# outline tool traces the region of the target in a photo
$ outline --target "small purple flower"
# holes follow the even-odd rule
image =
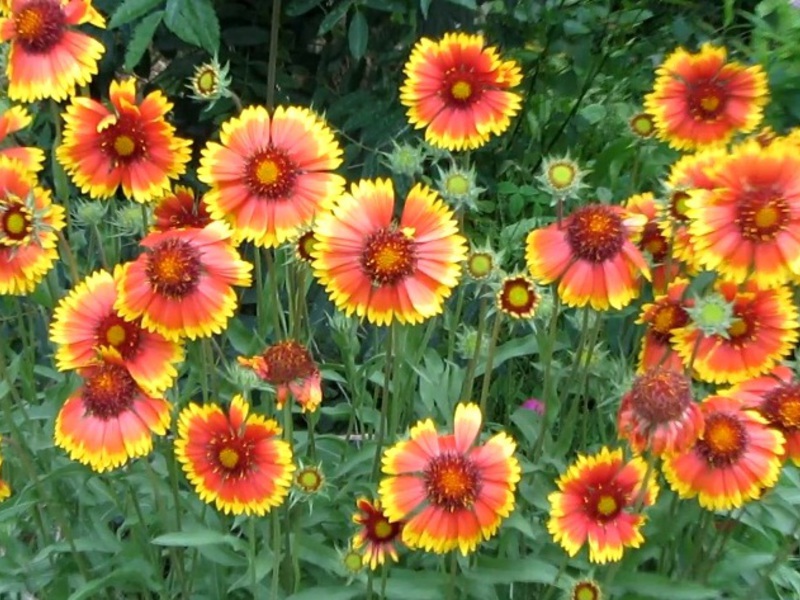
[[[540,415],[544,414],[545,408],[544,403],[540,400],[536,398],[530,398],[522,403],[522,408],[528,409],[533,411]]]

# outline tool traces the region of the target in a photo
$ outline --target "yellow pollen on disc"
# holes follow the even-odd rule
[[[509,292],[507,297],[510,304],[515,307],[520,308],[524,307],[530,302],[530,294],[528,290],[521,286],[514,286]]]
[[[239,461],[239,455],[237,451],[228,447],[224,447],[226,448],[221,449],[218,456],[220,463],[227,469],[232,469],[236,467]]]
[[[266,158],[259,162],[255,173],[256,177],[261,184],[268,185],[274,184],[278,179],[280,175],[280,169],[276,162],[270,159]]]
[[[10,215],[6,221],[5,226],[7,232],[14,235],[18,235],[24,233],[26,226],[26,219],[20,213],[15,213]]]
[[[374,534],[377,538],[384,539],[388,538],[392,533],[393,528],[391,524],[385,519],[381,519],[375,523],[374,528]]]
[[[92,386],[96,392],[103,394],[110,394],[114,392],[116,388],[116,383],[115,378],[111,372],[101,372],[92,379]]]
[[[594,214],[588,221],[587,226],[589,233],[596,234],[603,234],[607,232],[611,224],[609,218],[604,214]]]
[[[118,135],[114,141],[114,150],[119,156],[126,157],[132,155],[136,149],[135,141],[129,136],[125,135]]]
[[[602,515],[607,516],[614,514],[618,510],[618,506],[617,502],[613,496],[607,495],[603,495],[598,499],[596,508],[598,513]]]
[[[472,86],[467,82],[462,80],[454,83],[451,88],[451,92],[454,98],[458,100],[466,100],[471,96],[472,92]]]
[[[460,468],[449,468],[442,471],[439,476],[437,483],[441,490],[443,495],[451,499],[455,499],[461,496],[470,489],[470,483],[465,476],[465,474]]]
[[[734,337],[738,337],[744,335],[748,330],[748,326],[745,320],[741,319],[736,319],[731,325],[728,330],[729,334]]]
[[[788,428],[795,428],[800,426],[800,398],[791,398],[781,403],[778,410],[780,421],[782,425]]]
[[[660,333],[668,333],[672,328],[674,320],[674,307],[669,306],[663,308],[657,312],[653,321],[653,328]]]
[[[754,215],[754,221],[757,227],[762,228],[770,228],[776,225],[780,218],[780,212],[774,205],[770,204],[757,210]]]
[[[124,327],[118,324],[115,324],[108,328],[106,332],[106,341],[113,346],[118,346],[124,342],[126,338],[126,333]]]
[[[723,454],[728,454],[737,450],[740,446],[739,433],[737,429],[728,422],[723,420],[710,423],[705,432],[704,438],[706,442],[715,452]]]
[[[21,11],[16,19],[16,31],[22,38],[33,39],[37,37],[41,34],[44,23],[42,14],[37,8],[33,7]]]
[[[375,257],[375,264],[378,271],[391,271],[399,265],[403,259],[403,255],[402,250],[390,245],[386,245],[377,250]]]
[[[703,109],[708,112],[712,112],[716,110],[720,104],[720,98],[714,95],[708,95],[710,96],[705,96],[700,99],[700,104]]]

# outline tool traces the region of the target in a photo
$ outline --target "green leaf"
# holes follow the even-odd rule
[[[290,17],[299,16],[308,12],[322,3],[323,0],[296,0],[288,4],[285,9],[285,14]]]
[[[357,11],[354,15],[350,22],[348,33],[348,40],[350,52],[354,58],[361,59],[365,54],[368,42],[369,32],[366,19],[361,11]]]
[[[220,25],[211,0],[167,0],[166,11],[164,21],[168,28],[184,41],[203,48],[211,54],[218,53],[220,38]]]
[[[503,559],[485,558],[479,559],[477,567],[464,574],[469,579],[475,579],[484,583],[501,584],[509,584],[517,582],[542,583],[552,584],[558,571],[550,562],[531,557],[520,559]]]
[[[650,598],[668,600],[709,600],[719,598],[719,591],[693,582],[682,580],[679,585],[674,581],[665,576],[648,573],[636,572],[621,572],[617,575],[614,588],[622,588],[635,593],[637,598]]]
[[[125,70],[130,71],[139,63],[147,50],[156,30],[163,19],[164,11],[157,11],[144,18],[136,27],[133,32],[126,51],[124,66]]]
[[[420,9],[422,13],[424,19],[428,19],[428,13],[432,0],[420,0]]]
[[[216,544],[228,544],[235,546],[241,541],[231,535],[222,533],[211,529],[196,529],[191,530],[167,533],[159,536],[152,540],[152,544],[163,546],[176,546],[195,547]]]
[[[286,600],[318,600],[323,597],[326,600],[350,600],[354,598],[364,598],[364,590],[354,585],[350,587],[335,586],[325,587],[315,587],[309,588],[288,597]]]
[[[476,0],[446,0],[449,2],[456,5],[471,9],[477,9]]]
[[[108,28],[113,29],[133,21],[147,14],[157,7],[163,4],[163,0],[123,0],[109,20]]]
[[[346,14],[350,7],[354,2],[354,0],[345,0],[334,7],[334,9],[325,16],[320,24],[318,35],[324,35],[333,29],[336,25]]]

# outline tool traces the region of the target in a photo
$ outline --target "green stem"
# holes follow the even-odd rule
[[[372,477],[372,481],[377,481],[380,470],[381,458],[389,417],[390,389],[390,383],[393,366],[393,357],[395,330],[396,325],[393,320],[386,334],[385,341],[385,356],[383,385],[381,401],[381,408],[378,429],[376,440],[376,448],[373,462]]]
[[[456,584],[457,580],[458,564],[456,551],[452,551],[449,558],[450,562],[449,574],[446,600],[455,600],[457,588]]]
[[[271,593],[270,598],[279,598],[280,565],[282,561],[282,557],[281,528],[279,510],[272,510],[272,539],[273,561],[273,566],[271,586]]]
[[[250,584],[252,596],[254,599],[258,597],[258,590],[256,572],[256,558],[257,554],[256,537],[256,518],[252,516],[248,518],[248,537],[250,561]]]
[[[488,305],[488,301],[485,297],[481,297],[479,308],[478,325],[476,336],[475,348],[467,366],[467,371],[463,381],[460,395],[460,399],[470,399],[475,376],[475,371],[480,354],[487,321]],[[481,295],[479,290],[479,296]]]
[[[480,396],[480,409],[482,414],[486,416],[486,405],[489,393],[491,381],[491,375],[494,364],[495,353],[500,331],[502,319],[502,314],[499,310],[495,315],[487,354]]]
[[[269,48],[267,74],[267,87],[266,104],[268,111],[272,112],[275,106],[276,79],[277,69],[278,47],[278,37],[280,20],[281,0],[273,0],[270,27]]]
[[[254,265],[256,284],[256,294],[257,298],[256,309],[256,313],[257,329],[259,336],[262,340],[266,338],[267,322],[268,312],[266,308],[268,303],[265,302],[264,287],[264,279],[262,261],[262,254],[259,248],[254,248]]]
[[[274,303],[271,311],[274,319],[274,336],[278,339],[283,339],[286,331],[285,317],[280,297],[278,281],[278,271],[276,268],[276,262],[270,249],[264,248],[263,253],[267,269],[268,287],[268,296]],[[259,298],[260,303],[263,298]]]
[[[545,593],[541,598],[541,600],[549,600],[555,592],[559,589],[557,585],[560,579],[564,573],[566,569],[569,559],[568,555],[564,555],[561,561],[560,566],[549,587]]]
[[[448,333],[448,342],[447,359],[448,363],[452,363],[454,358],[455,343],[457,337],[458,327],[463,309],[465,290],[465,286],[462,282],[457,292],[456,305],[450,321],[450,330]]]
[[[543,400],[545,404],[545,409],[542,415],[535,448],[532,455],[534,464],[538,461],[544,448],[545,436],[552,413],[556,410],[554,394],[553,357],[557,334],[557,324],[560,312],[560,297],[554,293],[554,304],[546,338],[542,335],[539,344],[541,361],[544,365],[543,382]],[[543,346],[542,341],[546,342]]]

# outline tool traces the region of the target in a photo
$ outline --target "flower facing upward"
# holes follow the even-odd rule
[[[655,296],[654,301],[643,305],[637,323],[646,325],[638,362],[638,372],[641,373],[650,368],[659,367],[675,370],[683,370],[683,362],[679,354],[674,350],[671,339],[673,331],[688,325],[690,318],[687,309],[693,306],[693,300],[685,297],[690,282],[682,277],[670,282],[665,293]]]
[[[257,246],[268,247],[278,246],[309,225],[317,214],[328,210],[344,188],[344,178],[331,172],[342,164],[342,151],[331,130],[322,119],[307,109],[293,106],[279,107],[271,114],[262,105],[244,109],[239,117],[228,120],[221,126],[220,143],[208,142],[202,153],[197,177],[212,188],[204,197],[212,218],[226,221],[233,229],[237,240],[253,241]]]
[[[88,276],[60,301],[54,312],[50,328],[50,340],[58,346],[55,354],[56,364],[60,371],[84,367],[93,362],[101,348],[110,347],[116,350],[131,376],[142,389],[159,394],[170,387],[177,376],[175,364],[183,360],[183,350],[180,344],[167,340],[159,334],[148,331],[142,328],[138,319],[131,321],[125,321],[113,307],[117,296],[116,285],[111,274],[101,270]]]
[[[764,288],[789,282],[793,276],[800,275],[800,241],[795,233],[800,227],[800,155],[796,146],[788,142],[776,142],[765,148],[753,141],[740,146],[708,172],[711,190],[692,194],[688,202],[689,232],[698,263],[709,270],[715,270],[725,279],[737,283],[749,280]]]
[[[56,156],[77,187],[94,198],[111,198],[120,186],[125,196],[139,202],[149,202],[169,192],[171,180],[184,173],[191,154],[191,142],[174,136],[175,129],[165,118],[172,106],[160,91],[151,92],[137,104],[135,79],[129,78],[122,81],[113,81],[110,86],[111,110],[96,100],[83,97],[74,97],[63,116],[65,123],[62,143],[56,151]]]
[[[719,396],[710,396],[701,405],[705,421],[705,432],[692,448],[684,452],[665,456],[663,466],[664,475],[673,490],[682,498],[698,497],[700,505],[710,510],[729,510],[740,506],[747,501],[759,498],[763,489],[775,485],[779,475],[784,447],[784,436],[778,431],[770,428],[764,418],[755,411],[743,409],[742,404],[736,399]]]
[[[104,51],[104,46],[93,38],[75,30],[73,26],[89,23],[97,27],[105,27],[105,20],[92,6],[91,0],[5,0],[3,10],[6,14],[0,18],[0,41],[10,42],[10,51],[6,68],[9,99],[30,102],[47,98],[60,101],[74,94],[76,86],[85,86],[98,71],[97,63]]]
[[[535,284],[530,278],[523,275],[507,277],[503,280],[497,293],[496,302],[498,309],[503,313],[515,319],[523,319],[532,317],[535,312],[539,299]]]
[[[629,128],[637,137],[644,138],[649,138],[653,136],[655,132],[655,122],[651,114],[644,112],[634,115],[629,121]]]
[[[79,374],[84,378],[83,386],[68,398],[57,416],[55,428],[55,444],[67,451],[72,459],[88,465],[97,472],[113,469],[126,463],[129,459],[147,455],[152,449],[152,434],[165,435],[171,419],[171,404],[163,398],[151,396],[142,389],[131,376],[118,353],[110,348],[102,349],[96,362],[79,370]]]
[[[357,511],[352,518],[353,522],[361,526],[352,540],[353,549],[364,547],[363,563],[374,570],[385,562],[387,553],[395,562],[398,560],[397,547],[404,523],[403,521],[391,522],[382,509],[379,500],[372,502],[363,497],[356,500]]]
[[[716,289],[732,306],[732,317],[724,332],[716,333],[704,333],[694,321],[674,331],[672,340],[675,348],[687,366],[691,365],[700,380],[714,383],[735,383],[765,373],[790,352],[798,340],[798,311],[792,302],[792,290],[784,285],[770,289],[760,289],[750,281],[738,289],[735,284],[725,282],[716,284]]]
[[[414,186],[407,196],[399,223],[393,221],[395,198],[391,180],[363,180],[353,185],[349,194],[344,194],[332,210],[318,218],[314,227],[316,242],[312,251],[314,272],[338,308],[348,315],[355,314],[379,325],[389,324],[393,321],[415,324],[442,312],[444,301],[458,282],[462,262],[466,256],[466,240],[460,235],[453,213],[432,190],[421,184]]]
[[[291,445],[280,438],[281,429],[275,421],[250,413],[250,406],[239,394],[232,399],[227,415],[217,403],[198,405],[192,402],[180,412],[178,427],[178,436],[175,442],[175,453],[186,475],[201,499],[227,514],[263,515],[283,503],[288,493],[294,469]]]
[[[559,490],[550,494],[548,498],[551,508],[548,530],[556,541],[572,556],[576,555],[582,546],[588,542],[590,562],[601,563],[613,562],[621,559],[625,547],[638,548],[644,540],[640,530],[645,520],[645,516],[632,512],[638,508],[653,505],[659,490],[652,473],[643,490],[647,468],[644,460],[638,457],[625,464],[622,449],[610,451],[604,446],[599,454],[592,456],[579,455],[578,459],[557,481]]]
[[[194,191],[189,187],[177,185],[172,192],[167,194],[158,200],[153,213],[154,221],[153,228],[158,231],[166,231],[171,229],[192,228],[203,228],[211,222],[204,199],[196,200]]]
[[[304,494],[309,497],[321,493],[326,483],[326,478],[320,465],[312,465],[304,466],[301,464],[299,469],[295,472],[293,480],[294,486]]]
[[[59,231],[65,226],[64,209],[60,206],[52,204],[50,192],[37,186],[35,176],[17,161],[0,155],[0,294],[24,295],[32,292],[58,259],[57,243]]]
[[[571,590],[569,600],[603,600],[603,595],[600,586],[594,581],[585,579],[576,582]]]
[[[8,145],[0,149],[0,155],[19,161],[26,169],[32,172],[40,172],[45,157],[44,152],[39,148]],[[32,119],[29,112],[24,107],[16,106],[8,109],[0,116],[0,145],[7,140],[8,136],[30,125]]]
[[[213,222],[202,229],[185,229],[151,233],[139,243],[146,250],[134,261],[116,267],[114,279],[117,283],[117,298],[114,305],[115,310],[127,320],[141,319],[142,326],[147,330],[157,332],[169,339],[208,337],[223,330],[237,305],[237,298],[232,286],[250,286],[252,265],[242,259],[230,242],[230,231],[223,223]]]
[[[764,418],[770,427],[781,432],[785,438],[785,455],[800,467],[800,382],[789,367],[777,366],[767,375],[741,382],[726,390],[718,391],[719,395],[733,398],[741,402],[743,408],[756,411]]]
[[[558,157],[546,157],[543,162],[541,172],[536,178],[544,187],[546,191],[556,197],[565,198],[576,196],[585,186],[583,180],[587,173],[581,169],[579,164],[568,155]]]
[[[699,53],[693,54],[680,47],[673,52],[658,69],[653,91],[645,97],[646,110],[654,117],[657,136],[677,149],[691,150],[725,143],[737,132],[749,132],[757,127],[763,116],[763,108],[768,101],[767,77],[760,65],[746,67],[735,61],[728,62],[725,48],[704,44]]]
[[[505,433],[497,433],[482,445],[473,445],[480,430],[482,419],[479,407],[474,404],[458,404],[455,414],[453,435],[438,435],[432,420],[421,421],[412,428],[409,440],[399,442],[383,454],[383,472],[388,476],[380,482],[379,492],[384,514],[392,522],[406,521],[402,533],[402,541],[411,548],[443,553],[458,549],[465,555],[475,550],[480,542],[493,536],[514,508],[514,493],[521,471],[514,454],[516,443]]]
[[[521,96],[508,90],[521,82],[520,68],[515,61],[502,61],[495,47],[486,47],[483,36],[460,33],[448,33],[439,41],[423,38],[417,42],[404,69],[406,79],[400,91],[400,101],[408,108],[407,115],[410,122],[416,129],[425,128],[425,138],[431,145],[450,150],[466,150],[478,148],[488,142],[492,134],[500,135],[509,127],[511,118],[520,110]]]
[[[620,438],[627,439],[633,451],[639,453],[648,450],[659,456],[665,453],[686,451],[703,431],[703,417],[699,405],[693,401],[691,385],[691,381],[681,372],[668,369],[655,368],[647,371],[635,379],[631,390],[623,396],[618,416],[618,430]]]
[[[260,355],[249,358],[239,357],[238,362],[242,365],[253,369],[259,378],[276,387],[276,406],[280,410],[291,392],[304,412],[314,412],[320,404],[322,399],[320,371],[307,348],[294,340],[285,340],[270,346]]]
[[[645,259],[632,240],[647,220],[641,215],[633,215],[616,206],[594,204],[579,208],[562,223],[531,231],[528,235],[526,245],[527,264],[533,277],[545,285],[560,279],[557,292],[566,305],[581,307],[589,305],[596,310],[621,309],[637,297],[640,289],[639,276],[650,279],[650,271]]]

